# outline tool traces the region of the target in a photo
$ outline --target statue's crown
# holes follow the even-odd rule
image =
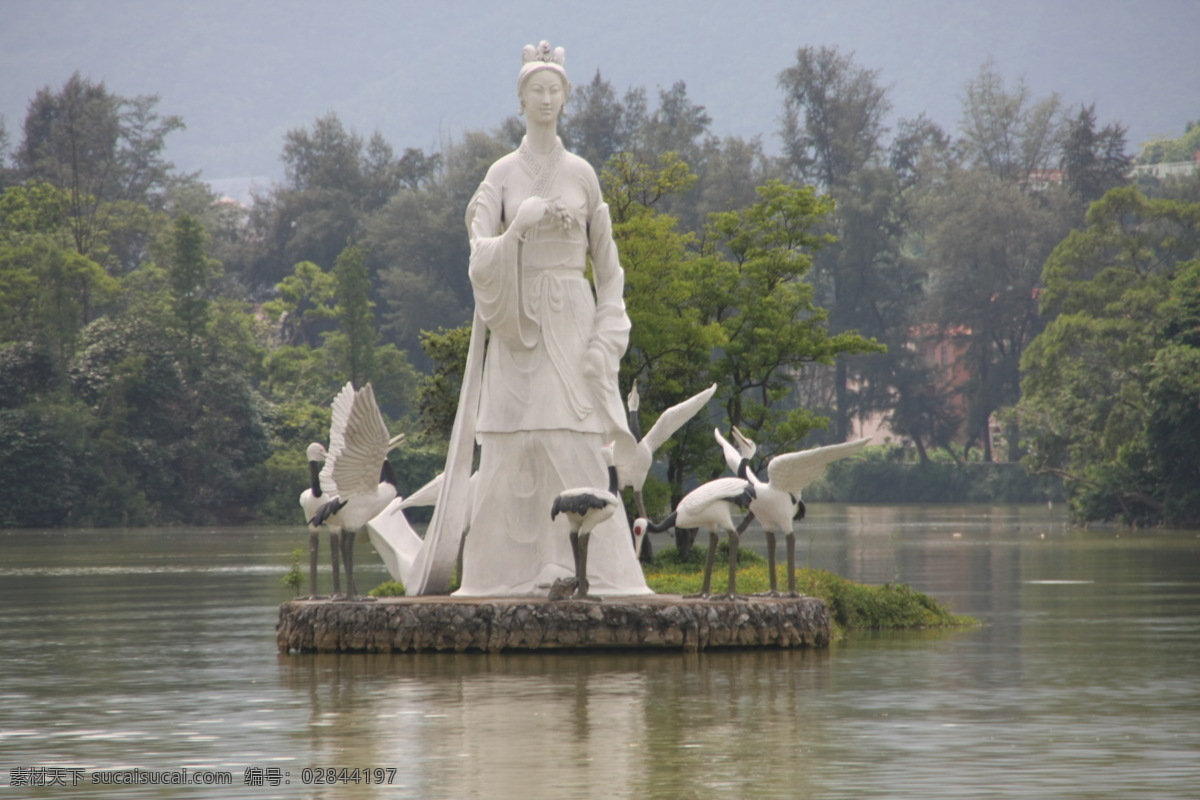
[[[542,40],[538,46],[530,45],[525,45],[522,54],[523,65],[538,62],[556,65],[562,68],[565,64],[565,51],[563,47],[551,48],[549,41]]]

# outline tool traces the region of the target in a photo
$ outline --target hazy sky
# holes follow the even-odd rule
[[[210,179],[281,175],[282,134],[331,111],[364,137],[378,129],[397,151],[413,146],[430,150],[470,129],[490,129],[516,110],[515,81],[522,45],[544,39],[567,48],[567,68],[576,84],[589,81],[597,69],[619,89],[667,87],[683,79],[691,100],[708,108],[716,135],[760,136],[769,151],[778,152],[777,127],[783,100],[775,81],[802,45],[834,46],[878,73],[900,118],[924,112],[951,131],[957,126],[963,88],[989,56],[1011,85],[1023,78],[1037,99],[1057,91],[1070,106],[1095,103],[1100,123],[1126,123],[1131,147],[1156,135],[1179,136],[1189,119],[1200,119],[1200,0],[746,0],[736,3],[705,0],[617,0],[523,4],[459,0],[434,2],[341,0],[0,0],[0,108],[15,146],[28,101],[44,85],[58,89],[75,69],[122,95],[159,94],[159,112],[182,115],[189,129],[169,138],[169,159]]]

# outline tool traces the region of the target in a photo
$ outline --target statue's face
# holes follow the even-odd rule
[[[546,123],[555,121],[563,109],[566,99],[566,94],[564,82],[558,73],[549,69],[541,69],[528,77],[521,91],[521,102],[528,120]]]

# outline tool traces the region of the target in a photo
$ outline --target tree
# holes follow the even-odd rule
[[[420,151],[406,151],[407,162],[396,158],[390,145],[377,132],[366,143],[360,135],[346,129],[336,114],[330,113],[316,119],[310,128],[292,129],[285,134],[283,152],[285,184],[255,198],[248,214],[249,235],[233,269],[251,289],[273,286],[285,277],[296,263],[308,260],[330,270],[348,241],[361,239],[361,228],[367,216],[384,206],[405,181],[421,183],[431,166]]]
[[[10,167],[9,163],[11,142],[6,120],[3,115],[0,115],[0,191],[1,191],[16,183],[16,170]]]
[[[1000,180],[1027,184],[1037,172],[1050,169],[1059,150],[1064,133],[1060,98],[1056,93],[1036,102],[1032,99],[1028,88],[1022,80],[1011,91],[1006,87],[1004,79],[996,70],[994,63],[990,60],[984,63],[976,77],[967,83],[960,126],[964,151],[969,165],[985,168]]]
[[[1194,161],[1196,152],[1200,152],[1200,121],[1190,121],[1186,124],[1184,132],[1181,136],[1171,139],[1157,139],[1146,144],[1136,160],[1138,164],[1151,164],[1175,162]]]
[[[361,244],[367,251],[367,264],[375,276],[380,313],[380,335],[407,353],[411,362],[427,370],[431,364],[421,344],[421,332],[468,322],[474,301],[465,266],[469,255],[469,242],[462,224],[463,214],[488,167],[509,149],[497,134],[471,132],[460,141],[448,144],[437,159],[437,166],[418,187],[406,186],[397,191],[386,205],[372,213],[364,222]]]
[[[1083,197],[1118,172],[1123,133],[1117,125],[1104,130],[1101,144],[1092,109],[1085,109],[1076,120],[1065,121],[1057,94],[1037,101],[1023,82],[1010,89],[989,60],[965,87],[960,125],[961,138],[935,162],[916,185],[920,247],[929,276],[925,314],[943,338],[965,345],[952,366],[967,377],[954,388],[966,448],[981,444],[984,460],[993,460],[991,426],[993,419],[1004,419],[1008,461],[1020,458],[1020,416],[995,413],[1019,399],[1019,366],[1022,353],[1044,325],[1036,310],[1043,263],[1077,218]]]
[[[441,158],[439,154],[426,155],[423,150],[416,148],[406,148],[399,160],[394,166],[395,172],[401,186],[410,189],[416,190],[428,185],[435,177],[441,164]]]
[[[639,160],[654,164],[659,154],[674,153],[690,164],[698,164],[702,159],[702,148],[712,120],[703,106],[693,103],[688,96],[685,81],[676,81],[669,90],[659,90],[658,105],[634,131],[632,147]]]
[[[813,190],[770,181],[758,190],[759,201],[749,209],[715,214],[701,236],[679,232],[675,218],[655,211],[656,202],[690,183],[691,175],[682,162],[669,160],[655,168],[623,155],[611,160],[601,179],[613,215],[614,231],[626,276],[626,302],[632,325],[630,349],[622,365],[623,388],[637,378],[645,409],[664,409],[713,384],[718,383],[717,401],[732,424],[745,425],[765,443],[764,453],[793,447],[823,421],[793,403],[798,370],[807,363],[831,363],[840,352],[870,352],[878,347],[853,333],[830,334],[825,327],[825,312],[814,304],[812,287],[803,280],[811,266],[812,253],[828,240],[814,229],[832,204]],[[674,501],[682,496],[685,479],[714,476],[725,470],[712,445],[710,424],[685,426],[665,452]]]
[[[817,302],[828,311],[831,331],[857,331],[889,344],[886,353],[860,359],[838,359],[831,369],[832,390],[833,440],[842,442],[851,436],[851,420],[891,406],[896,393],[914,385],[902,378],[912,320],[910,315],[920,301],[921,277],[917,263],[902,250],[909,230],[909,202],[905,193],[911,186],[924,148],[945,138],[939,129],[923,118],[899,123],[900,132],[890,150],[886,148],[884,119],[891,109],[886,89],[879,84],[877,71],[864,69],[835,49],[806,47],[798,49],[795,64],[779,74],[778,84],[784,93],[783,141],[788,165],[794,175],[824,188],[837,204],[824,229],[837,240],[816,253],[812,281],[817,290]]]
[[[336,289],[336,279],[312,261],[303,261],[295,265],[293,272],[275,286],[275,298],[263,304],[263,311],[278,323],[280,341],[285,345],[290,346],[303,344],[314,347],[319,345],[322,334],[332,329],[330,324],[336,317],[335,303]]]
[[[465,267],[469,254],[467,238],[461,223],[463,207],[454,207],[442,183],[436,179],[423,189],[400,189],[387,205],[368,218],[365,223],[363,245],[370,253],[369,263],[375,267],[378,276],[381,332],[390,341],[411,353],[419,353],[421,331],[459,324],[469,319],[472,297]]]
[[[884,129],[883,121],[890,108],[885,89],[877,84],[878,72],[855,66],[850,55],[843,55],[834,48],[801,47],[797,52],[795,64],[779,74],[778,82],[785,95],[783,124],[780,132],[788,160],[800,177],[814,181],[827,190],[847,184],[850,176],[877,158]]]
[[[711,212],[736,210],[749,207],[757,201],[756,188],[773,179],[782,179],[783,171],[780,162],[765,153],[760,139],[745,140],[738,137],[728,137],[719,140],[709,136],[703,149],[700,162],[695,167],[697,178],[695,192],[694,212],[687,208],[679,208],[680,217],[687,220],[688,228],[699,227]]]
[[[1126,152],[1126,127],[1119,124],[1111,124],[1097,130],[1095,104],[1081,107],[1078,115],[1067,122],[1060,163],[1065,173],[1065,184],[1079,199],[1085,207],[1100,198],[1109,190],[1125,184],[1132,159]]]
[[[614,237],[625,273],[627,312],[631,321],[630,347],[621,363],[620,383],[626,393],[636,380],[641,398],[640,423],[648,431],[661,411],[707,388],[712,382],[712,352],[726,341],[718,323],[705,315],[699,303],[700,283],[712,260],[700,256],[695,235],[680,229],[677,218],[657,210],[661,199],[691,187],[695,177],[686,164],[669,154],[655,168],[626,153],[612,158],[600,177],[612,213]],[[711,420],[701,413],[677,432],[655,455],[666,460],[666,496],[672,506],[685,494],[685,481],[715,468],[708,463],[712,452]],[[683,553],[690,547],[695,533],[676,531],[676,542]],[[660,512],[652,503],[657,480],[652,474],[647,484],[647,502],[653,514]]]
[[[946,337],[953,333],[967,346],[964,357],[970,382],[962,388],[967,442],[981,444],[985,460],[993,460],[989,427],[993,412],[1016,402],[1019,396],[1019,366],[1022,353],[1043,326],[1037,304],[1043,263],[1068,226],[1070,211],[1061,205],[1023,191],[1016,183],[1001,181],[988,171],[951,169],[937,189],[924,197],[921,210],[929,276],[927,315]],[[1009,441],[1015,448],[1017,436],[1009,435]],[[1015,460],[1018,453],[1009,451],[1008,458]]]
[[[47,183],[31,182],[27,185],[11,187],[0,195],[0,307],[3,311],[0,329],[4,341],[32,341],[49,353],[56,370],[63,370],[73,353],[78,333],[117,292],[117,282],[108,276],[102,267],[70,246],[69,224],[70,194]]]
[[[355,245],[348,245],[338,257],[333,273],[336,283],[336,294],[338,301],[336,312],[340,329],[338,333],[327,335],[326,340],[342,351],[344,367],[348,380],[357,387],[361,387],[373,379],[375,371],[375,347],[376,339],[373,310],[374,304],[370,298],[370,278],[366,267],[364,249]]]
[[[813,286],[803,280],[811,270],[813,253],[832,240],[819,232],[821,218],[832,211],[833,202],[810,187],[795,187],[774,180],[759,189],[760,201],[745,211],[712,215],[707,238],[723,255],[702,285],[702,297],[725,332],[726,342],[716,356],[712,371],[725,388],[719,389],[730,424],[755,431],[754,440],[771,443],[761,455],[794,450],[813,429],[824,426],[824,421],[806,409],[790,407],[787,401],[800,368],[810,363],[832,365],[840,354],[881,352],[884,348],[850,330],[832,334],[827,327],[827,312],[815,304]]]
[[[213,266],[205,251],[204,230],[196,219],[185,214],[175,220],[173,231],[173,256],[168,273],[173,296],[175,318],[180,330],[185,362],[190,377],[194,380],[199,376],[198,349],[198,339],[208,323],[210,301],[209,288]]]
[[[630,149],[636,132],[645,122],[646,102],[644,89],[628,90],[620,101],[612,84],[601,76],[598,69],[590,83],[573,87],[569,101],[569,113],[560,125],[560,134],[568,150],[587,160],[598,173],[612,156]]]
[[[54,414],[48,409],[29,408],[0,410],[0,444],[7,456],[0,463],[0,478],[6,482],[11,500],[0,509],[0,527],[54,527],[66,521],[74,504],[84,492],[84,487],[70,479],[76,469],[76,461],[62,445]],[[45,491],[47,486],[55,487],[53,492]]]
[[[116,176],[118,181],[118,190],[110,200],[143,204],[155,210],[161,210],[171,189],[181,184],[194,186],[198,174],[180,176],[176,174],[174,165],[164,159],[167,135],[186,128],[182,118],[176,115],[162,116],[155,110],[161,98],[155,95],[120,98],[119,131],[121,145],[117,152]]]
[[[1031,444],[1027,462],[1031,469],[1064,477],[1073,514],[1081,520],[1117,519],[1139,525],[1164,523],[1191,526],[1200,525],[1200,463],[1187,438],[1200,424],[1200,412],[1196,407],[1197,326],[1196,291],[1200,284],[1200,203],[1147,198],[1132,186],[1113,189],[1089,209],[1086,228],[1068,235],[1045,262],[1042,312],[1053,317],[1023,357],[1022,399],[1018,409]]]
[[[469,347],[471,329],[469,325],[455,328],[421,332],[422,345],[434,367],[421,381],[418,392],[419,421],[425,437],[443,443],[449,442],[455,418]]]
[[[24,138],[15,156],[22,178],[48,182],[69,193],[69,224],[76,252],[88,256],[97,243],[98,232],[97,213],[105,202],[128,201],[160,209],[168,187],[175,178],[173,165],[163,159],[166,136],[185,127],[177,116],[160,117],[154,109],[159,99],[155,95],[127,99],[109,92],[103,83],[94,83],[76,72],[57,93],[48,86],[38,91],[31,103],[24,124]]]

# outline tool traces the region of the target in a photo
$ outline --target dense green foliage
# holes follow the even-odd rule
[[[561,135],[600,172],[623,264],[633,340],[620,372],[623,392],[639,381],[644,431],[664,408],[716,383],[714,403],[661,450],[665,469],[652,477],[646,494],[657,510],[695,483],[725,471],[710,435],[713,426],[743,425],[761,445],[755,469],[778,452],[846,438],[865,419],[886,422],[931,473],[946,469],[938,451],[965,462],[1002,460],[1065,476],[1080,517],[1200,524],[1193,457],[1184,444],[1195,428],[1195,213],[1200,181],[1138,179],[1144,196],[1122,187],[1128,162],[1121,124],[1100,125],[1093,105],[1068,111],[1056,95],[1035,99],[1024,85],[1006,86],[989,63],[965,85],[958,139],[921,117],[884,127],[891,103],[880,76],[833,49],[799,48],[794,65],[781,73],[783,157],[768,157],[759,139],[719,138],[682,81],[652,94],[635,87],[620,93],[599,74],[574,89]],[[437,473],[456,402],[472,302],[462,213],[488,165],[518,142],[522,126],[514,117],[428,152],[349,132],[334,113],[283,135],[284,183],[258,192],[247,206],[215,197],[197,175],[180,174],[164,157],[167,139],[184,121],[157,113],[157,96],[123,97],[78,73],[33,97],[18,141],[0,141],[0,443],[11,496],[0,525],[93,525],[299,521],[294,500],[305,482],[304,447],[327,436],[330,400],[345,381],[373,382],[392,430],[411,434],[392,458],[407,492]],[[853,486],[879,480],[869,460],[840,468]],[[951,485],[979,480],[957,464],[937,481]],[[1195,136],[1191,127],[1175,144],[1186,151]]]
[[[915,461],[907,457],[902,446],[868,447],[861,457],[831,464],[821,478],[804,490],[805,501],[857,503],[952,503],[1031,504],[1063,499],[1061,481],[1055,476],[1030,474],[1021,463],[966,461],[954,457],[953,450],[938,452],[925,461]]]
[[[832,208],[831,200],[812,189],[770,180],[758,190],[758,201],[744,210],[712,213],[707,226],[697,235],[681,233],[676,218],[654,210],[653,203],[689,184],[694,176],[668,153],[657,171],[616,157],[603,172],[606,197],[614,211],[614,232],[626,271],[627,303],[633,327],[629,351],[622,363],[622,386],[637,381],[642,398],[641,429],[648,430],[660,412],[716,383],[713,405],[724,412],[724,418],[780,451],[796,449],[812,430],[824,427],[826,420],[794,404],[794,375],[807,364],[832,365],[839,355],[883,349],[852,331],[831,335],[825,310],[815,305],[812,285],[806,281],[814,253],[830,239],[813,231]],[[665,453],[672,500],[678,501],[689,478],[723,473],[724,463],[712,442],[712,420],[700,415],[678,433]]]
[[[1139,525],[1200,526],[1200,451],[1195,446],[1200,425],[1200,202],[1147,198],[1133,187],[1112,190],[1089,210],[1086,227],[1067,236],[1045,264],[1043,310],[1055,317],[1026,353],[1020,411],[1031,434],[1030,467],[1061,476],[1066,480],[1073,511],[1084,520],[1116,520]]]
[[[1196,151],[1200,151],[1200,122],[1192,121],[1187,124],[1183,135],[1172,139],[1161,139],[1153,141],[1147,144],[1137,159],[1138,164],[1150,164],[1194,161]]]

